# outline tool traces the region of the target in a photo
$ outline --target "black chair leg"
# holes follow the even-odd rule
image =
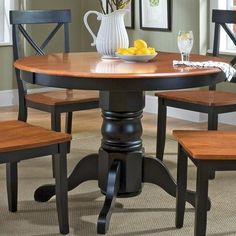
[[[218,128],[218,112],[217,114],[214,108],[212,109],[209,108],[208,117],[208,130],[217,130]]]
[[[22,88],[18,90],[19,92],[19,103],[18,116],[18,120],[23,121],[27,122],[28,110],[26,105],[25,94],[21,92],[22,90],[23,92],[24,88]],[[19,83],[18,86],[20,86]]]
[[[208,115],[208,130],[217,130],[218,128],[218,112],[217,114],[214,108],[213,108],[209,110]],[[213,171],[212,170],[209,174],[209,179],[215,179],[215,172]]]
[[[186,197],[187,185],[187,166],[188,158],[183,149],[180,144],[179,146],[178,144],[178,150],[177,177],[177,183],[176,202],[176,218],[175,223],[177,228],[179,228],[183,227],[184,216],[185,210]]]
[[[156,158],[158,158],[161,160],[163,160],[164,151],[166,138],[166,129],[167,109],[165,105],[164,104],[164,99],[163,99],[159,97],[158,100],[158,114],[157,125],[157,129],[156,152]]]
[[[9,211],[14,212],[18,211],[17,210],[17,206],[18,190],[18,179],[17,166],[17,162],[14,162],[10,163],[6,163],[6,176],[7,188],[8,206]]]
[[[208,181],[209,173],[208,168],[204,165],[205,164],[200,162],[197,166],[197,174],[196,197],[195,216],[195,230],[194,235],[197,236],[204,236],[206,235],[207,215],[207,209],[208,189]]]
[[[60,132],[61,130],[61,114],[56,112],[57,111],[53,111],[51,114],[51,129],[55,131]],[[55,163],[55,158],[53,154],[52,157],[52,171],[54,179],[55,177],[55,167],[54,169]]]
[[[67,133],[71,134],[72,132],[72,123],[73,113],[71,112],[70,112],[66,113],[65,129],[66,133]],[[67,147],[67,153],[70,153],[70,146],[71,142],[68,142]]]
[[[55,179],[56,187],[55,185],[56,191],[56,201],[58,217],[60,232],[62,234],[67,234],[69,233],[68,212],[68,193],[67,172],[67,161],[66,157],[67,149],[67,143],[63,143],[59,145],[60,154],[56,156],[55,157]]]

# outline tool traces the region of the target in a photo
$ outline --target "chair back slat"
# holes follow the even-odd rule
[[[19,27],[19,31],[20,31],[27,41],[35,50],[35,51],[41,55],[44,55],[44,53],[42,49],[33,41],[32,37],[29,36],[29,35],[23,27],[22,25],[17,26]],[[17,57],[16,59],[18,59]]]
[[[69,36],[69,24],[68,23],[64,23],[64,46],[65,52],[68,52],[66,53],[70,52]]]
[[[235,24],[236,22],[236,12],[233,10],[218,10],[214,9],[212,13],[212,22],[220,24]]]
[[[229,26],[229,24],[236,24],[236,11],[232,10],[218,10],[214,9],[212,12],[212,22],[215,23],[214,39],[213,46],[213,56],[217,56],[219,55],[220,39],[220,29],[223,28],[227,34],[234,44],[236,47],[236,38],[235,34],[231,29]],[[236,61],[236,57],[235,57],[231,60],[230,64],[232,65],[235,65]],[[235,82],[235,79],[232,79],[231,82]]]
[[[36,52],[35,54],[44,55],[44,50],[48,44],[63,25],[64,27],[64,52],[69,52],[69,32],[68,25],[71,21],[71,14],[70,10],[31,10],[29,11],[10,11],[10,22],[13,26],[13,42],[14,60],[19,59],[24,54],[20,52],[21,41],[19,34],[20,32],[27,41]],[[24,26],[26,25],[30,25],[33,24],[57,24],[45,39],[44,39],[43,43],[39,46],[28,33]]]
[[[213,56],[218,56],[219,54],[220,38],[220,25],[216,23],[215,24],[214,34],[213,49]]]
[[[62,26],[63,24],[62,23],[58,23],[56,26],[48,36],[45,40],[40,47],[42,50],[43,50],[54,36]]]
[[[235,45],[236,47],[236,39],[235,34],[233,34],[232,30],[225,24],[220,25],[222,26],[232,41]]]
[[[235,65],[236,63],[236,57],[231,60],[231,65]]]
[[[13,24],[38,24],[57,23],[70,23],[71,21],[71,15],[70,10],[31,10],[27,11],[10,11],[10,23]]]
[[[215,10],[215,8],[212,12],[212,22],[215,23],[214,41],[213,46],[213,54],[214,56],[218,56],[219,55],[220,37],[220,26],[223,28],[234,44],[236,47],[236,39],[235,35],[227,24],[236,24],[236,11],[232,10]],[[236,59],[234,58],[231,62],[235,63]]]

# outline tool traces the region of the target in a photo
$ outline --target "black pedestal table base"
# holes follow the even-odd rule
[[[152,183],[159,186],[169,194],[174,197],[176,197],[176,183],[167,168],[162,161],[158,158],[156,158],[144,157],[143,162],[143,182],[145,183]],[[193,191],[188,190],[186,196],[186,201],[190,203],[194,208],[195,206],[195,199],[196,193]],[[211,204],[210,199],[208,199],[207,205],[207,209],[210,210]]]
[[[146,182],[155,184],[161,187],[169,194],[174,197],[176,196],[176,183],[166,167],[160,160],[153,158],[145,157],[141,139],[142,133],[142,126],[141,121],[144,104],[144,92],[114,92],[104,91],[100,93],[100,105],[102,109],[103,122],[101,130],[102,136],[101,146],[98,154],[92,154],[85,157],[77,164],[72,173],[68,178],[68,191],[72,190],[80,184],[88,180],[98,180],[98,185],[101,190],[106,196],[104,204],[98,218],[97,233],[104,234],[107,232],[112,211],[116,197],[129,197],[137,195],[142,191],[142,184]],[[43,202],[49,200],[55,193],[55,185],[45,185],[38,188],[35,192],[35,200]],[[186,195],[186,199],[191,205],[195,206],[195,193],[189,190]],[[208,209],[210,209],[210,202],[208,199]]]
[[[111,215],[113,206],[114,206],[117,193],[119,189],[120,181],[120,162],[115,160],[110,169],[108,176],[107,188],[105,201],[102,209],[99,215],[97,225],[97,232],[101,234],[105,234],[107,232],[109,225]]]
[[[98,163],[98,154],[92,154],[83,158],[76,166],[68,178],[68,191],[72,190],[73,189],[82,183],[89,180],[97,180],[98,178],[98,171],[97,167]],[[34,195],[34,199],[39,202],[44,202],[49,201],[51,197],[55,195],[55,185],[49,184],[48,185],[44,185],[40,187],[35,191]]]

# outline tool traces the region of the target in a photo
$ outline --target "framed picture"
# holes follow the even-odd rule
[[[126,13],[124,19],[126,28],[129,29],[134,29],[135,27],[134,28],[135,22],[135,1],[133,0],[124,8],[129,10],[130,11]]]
[[[171,0],[140,0],[140,28],[146,30],[167,31],[171,31]]]
[[[127,29],[134,29],[135,21],[135,0],[130,1],[129,4],[123,9],[127,9],[128,11],[125,15],[124,19],[125,25]],[[106,8],[106,12],[111,12],[111,10],[107,1],[108,0],[105,0],[106,4],[105,5],[106,5],[105,10]],[[115,9],[115,7],[112,8]],[[113,3],[112,6],[114,5]],[[102,4],[104,5],[104,3]]]

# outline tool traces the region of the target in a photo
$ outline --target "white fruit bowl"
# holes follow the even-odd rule
[[[121,59],[126,61],[135,62],[147,62],[151,60],[157,56],[157,53],[148,55],[125,55],[116,53],[116,56]]]

